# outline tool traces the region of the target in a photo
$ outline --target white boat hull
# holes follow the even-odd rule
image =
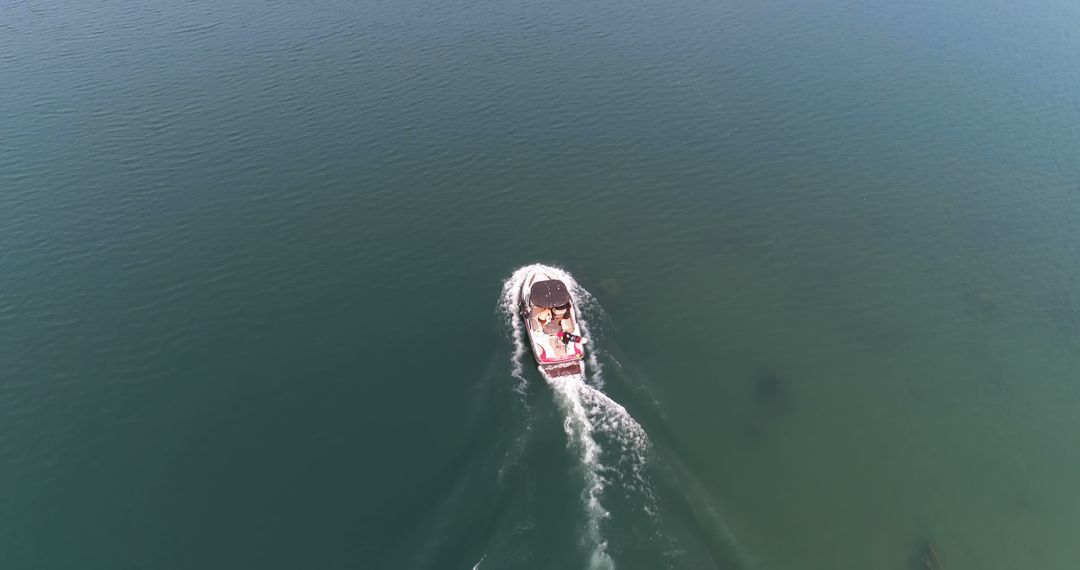
[[[532,353],[543,373],[549,376],[563,376],[583,373],[583,361],[585,356],[584,339],[580,341],[565,341],[559,336],[559,331],[564,331],[576,337],[583,337],[579,322],[577,308],[571,299],[569,310],[569,318],[554,331],[549,323],[547,330],[535,316],[540,308],[532,304],[531,293],[533,285],[538,282],[551,280],[560,281],[555,277],[547,274],[540,268],[527,275],[522,285],[520,309]]]

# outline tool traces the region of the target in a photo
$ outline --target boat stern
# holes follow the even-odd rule
[[[539,370],[546,377],[551,378],[569,376],[576,376],[583,375],[584,370],[581,360],[565,363],[540,365]]]

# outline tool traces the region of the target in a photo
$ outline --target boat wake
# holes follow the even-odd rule
[[[522,361],[528,349],[524,339],[520,332],[523,326],[522,319],[517,307],[521,301],[521,289],[527,274],[535,266],[527,266],[516,270],[512,276],[504,282],[499,307],[502,312],[507,319],[507,331],[513,343],[514,349],[511,358],[511,374],[517,381],[515,389],[520,395],[524,395],[527,382]]]
[[[585,374],[553,377],[540,373],[554,392],[556,403],[561,411],[569,448],[575,452],[584,478],[583,502],[586,526],[584,539],[591,550],[589,568],[598,570],[615,568],[601,527],[610,514],[602,504],[607,486],[618,485],[625,492],[637,492],[646,499],[646,509],[655,517],[655,501],[646,471],[652,445],[644,430],[625,408],[602,392],[603,380],[595,342],[591,342]],[[521,287],[528,273],[539,269],[565,283],[579,312],[578,323],[585,335],[592,339],[586,317],[587,313],[603,317],[602,310],[594,298],[574,280],[570,274],[559,268],[536,264],[520,268],[504,283],[500,307],[504,313],[514,347],[511,368],[518,393],[524,395],[527,382],[523,360],[530,359],[522,333],[523,325],[518,310]],[[606,454],[599,441],[609,446]]]

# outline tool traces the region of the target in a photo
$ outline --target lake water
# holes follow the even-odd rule
[[[0,2],[0,567],[7,569],[808,569],[908,570],[922,567],[929,540],[946,570],[1075,569],[1080,559],[1080,5],[1075,2],[825,0],[435,1]],[[576,291],[592,340],[587,377],[548,381],[537,372],[503,303],[518,270],[536,262],[561,267]]]

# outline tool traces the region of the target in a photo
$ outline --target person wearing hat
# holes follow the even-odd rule
[[[554,308],[554,315],[557,321],[562,321],[569,318],[569,305],[564,305],[562,306]]]

